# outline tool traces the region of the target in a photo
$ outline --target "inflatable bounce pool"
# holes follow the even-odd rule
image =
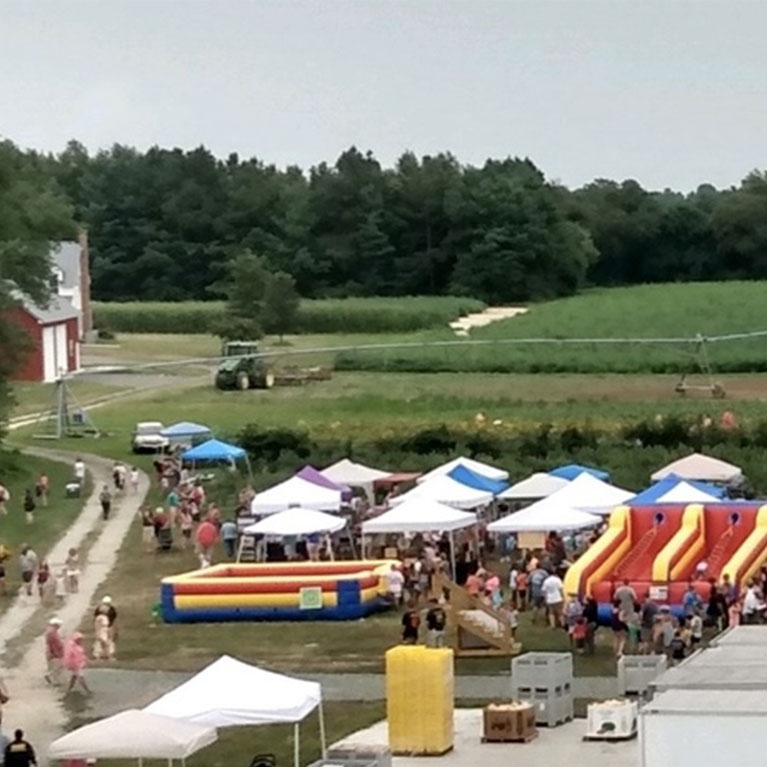
[[[161,586],[161,610],[163,618],[167,623],[190,622],[330,620],[353,620],[386,608],[387,574],[396,562],[392,560],[361,560],[357,561],[244,564],[223,564],[163,579]]]

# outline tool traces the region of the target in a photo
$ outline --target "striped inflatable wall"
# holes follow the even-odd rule
[[[353,620],[386,608],[388,604],[384,598],[387,590],[386,575],[396,560],[362,560],[357,561],[244,564],[223,564],[163,579],[161,586],[161,606],[163,619],[168,623],[191,622],[332,620]]]

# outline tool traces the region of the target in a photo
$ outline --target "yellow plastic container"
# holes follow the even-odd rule
[[[415,754],[434,755],[443,754],[452,749],[454,737],[454,697],[453,652],[449,649],[434,649],[421,646],[403,646],[392,647],[386,654],[387,715],[389,734],[389,747],[394,754]]]

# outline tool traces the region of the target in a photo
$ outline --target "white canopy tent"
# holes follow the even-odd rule
[[[741,468],[721,460],[698,453],[694,453],[670,463],[653,473],[651,478],[654,482],[665,478],[670,475],[674,475],[682,479],[706,481],[714,483],[727,484],[736,484],[742,482],[743,476]]]
[[[535,503],[521,510],[506,516],[489,524],[486,530],[497,533],[566,531],[581,529],[600,525],[603,521],[601,517],[553,501],[553,495]]]
[[[668,491],[656,499],[654,503],[719,503],[720,499],[684,481],[678,483]]]
[[[341,497],[342,493],[340,489],[326,488],[295,476],[256,495],[251,504],[251,513],[256,516],[280,512],[293,507],[297,507],[322,511],[339,511],[342,503]]]
[[[615,507],[624,503],[636,495],[633,492],[616,487],[597,478],[588,473],[583,472],[565,486],[545,499],[561,506],[598,514],[609,514]]]
[[[339,531],[348,524],[345,518],[323,512],[304,508],[292,508],[265,517],[259,521],[244,528],[243,533],[250,535],[262,534],[272,536],[301,536],[319,533],[330,533]]]
[[[390,498],[388,503],[392,506],[397,506],[408,501],[431,501],[461,509],[472,509],[489,504],[493,501],[493,494],[487,491],[475,489],[444,475],[438,475],[428,481],[418,485],[402,495]]]
[[[345,518],[319,511],[301,508],[292,508],[266,516],[259,521],[249,525],[242,530],[244,535],[261,535],[277,537],[294,536],[306,536],[316,534],[328,534],[336,532],[344,528],[348,522]],[[245,538],[241,535],[237,561],[239,561],[245,544]],[[332,546],[328,543],[330,558],[334,559]]]
[[[48,749],[51,760],[74,759],[147,759],[184,760],[199,750],[217,741],[217,733],[214,725],[189,722],[140,710],[130,709],[105,719],[81,727],[55,740]]]
[[[372,501],[373,497],[373,486],[375,482],[390,476],[391,472],[383,471],[360,464],[345,458],[333,464],[322,471],[323,476],[337,484],[355,488],[361,488]]]
[[[320,735],[323,758],[326,753],[325,732],[320,683],[302,680],[257,668],[228,656],[222,656],[186,682],[158,699],[145,708],[146,712],[216,727],[289,723],[294,723],[294,753],[295,767],[299,767],[300,743],[299,723],[310,713],[319,706]]]
[[[462,465],[472,471],[494,480],[507,480],[509,475],[507,471],[495,467],[466,457],[459,457],[437,467],[419,478],[417,482],[421,484],[434,478],[447,474],[457,467]]]
[[[569,484],[569,480],[542,472],[537,472],[513,485],[498,495],[498,499],[510,501],[537,500],[547,497]]]
[[[418,532],[450,532],[451,561],[454,574],[455,565],[453,531],[476,525],[477,519],[476,514],[459,510],[447,505],[425,499],[416,498],[404,502],[377,517],[362,523],[363,549],[363,556],[365,551],[364,536],[368,534]]]

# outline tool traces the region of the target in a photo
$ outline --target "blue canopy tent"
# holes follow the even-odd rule
[[[233,464],[238,460],[245,459],[249,475],[252,475],[250,464],[247,453],[244,449],[238,446],[229,444],[216,439],[210,439],[188,450],[181,454],[181,459],[192,463],[193,465],[197,463],[226,462]]]
[[[160,432],[162,436],[170,440],[184,440],[211,436],[212,432],[209,427],[191,422],[180,422],[165,428]]]
[[[675,475],[669,475],[669,476],[657,482],[628,501],[626,505],[643,505],[655,503],[657,499],[664,495],[681,482],[685,482],[690,485],[703,492],[720,499],[726,499],[726,489],[705,482],[693,480],[685,480]]]
[[[567,464],[548,471],[550,475],[571,481],[581,474],[585,472],[598,479],[605,482],[610,482],[610,476],[609,472],[591,467],[575,464]]]
[[[463,465],[458,465],[447,474],[452,479],[474,489],[485,491],[496,495],[506,490],[509,486],[508,481],[498,480],[494,480],[470,469]]]

